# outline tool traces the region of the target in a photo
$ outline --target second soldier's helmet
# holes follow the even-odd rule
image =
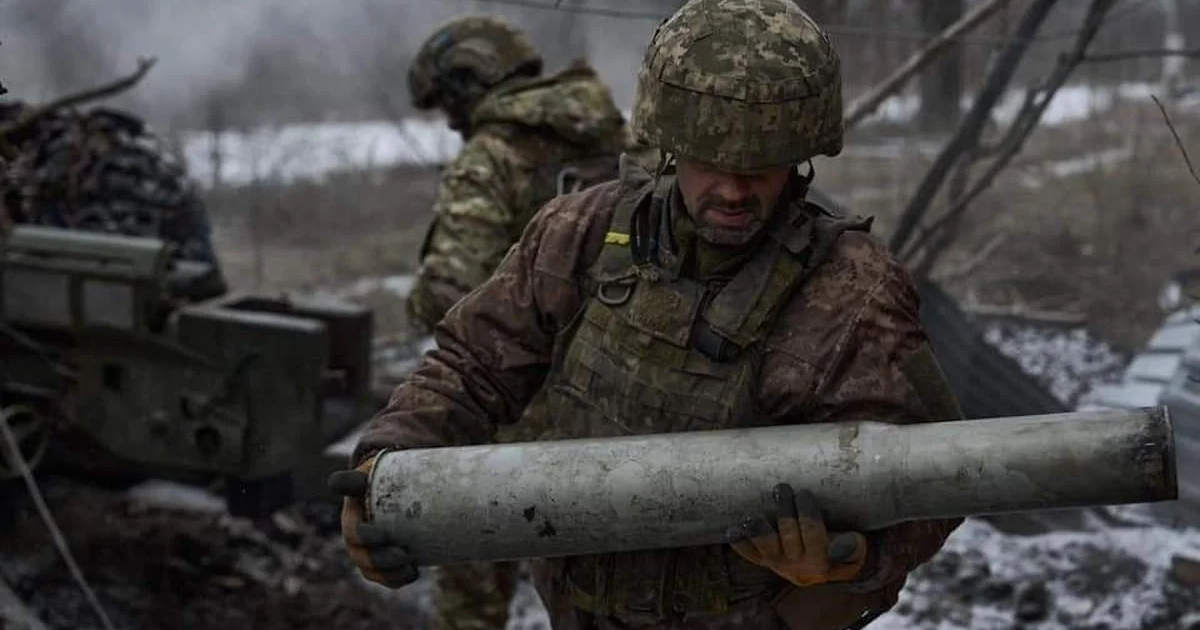
[[[639,72],[631,127],[637,142],[734,172],[802,163],[819,154],[834,156],[842,150],[843,128],[840,60],[827,34],[792,0],[690,0],[656,29]]]
[[[452,19],[437,29],[421,46],[408,71],[408,85],[414,107],[430,110],[444,100],[455,100],[477,87],[488,88],[518,74],[540,74],[543,64],[542,57],[525,34],[504,19],[493,16],[471,16]]]

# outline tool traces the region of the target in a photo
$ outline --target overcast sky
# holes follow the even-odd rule
[[[371,74],[363,71],[364,60],[385,53],[395,59],[407,58],[436,24],[458,13],[474,10],[505,15],[535,30],[535,40],[562,36],[562,29],[546,28],[547,20],[566,19],[562,13],[468,0],[0,0],[0,75],[16,97],[40,100],[133,71],[140,56],[157,57],[157,66],[137,89],[138,103],[151,118],[165,119],[190,101],[223,87],[246,81],[246,63],[256,46],[267,45],[305,70],[295,80],[348,94],[365,90]],[[656,23],[652,20],[622,20],[590,16],[583,27],[592,60],[625,107],[632,96],[632,80],[645,43]],[[610,0],[611,5],[645,9],[645,4],[628,0]],[[398,72],[391,78],[402,83],[403,75]]]

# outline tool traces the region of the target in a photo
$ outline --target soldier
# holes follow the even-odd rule
[[[407,305],[411,322],[416,328],[430,331],[451,305],[487,279],[537,210],[564,188],[573,189],[616,177],[618,157],[628,143],[626,124],[608,89],[586,63],[578,61],[554,76],[542,76],[543,58],[521,31],[496,16],[473,16],[453,19],[434,32],[420,48],[407,74],[413,104],[417,109],[440,109],[465,142],[460,154],[443,172],[433,209],[434,218],[420,251],[421,265]]]
[[[644,145],[660,147],[664,158],[652,173],[623,158],[619,180],[555,199],[542,208],[492,277],[451,309],[435,330],[437,346],[367,427],[351,459],[355,470],[334,475],[330,485],[346,496],[341,523],[349,552],[367,578],[397,588],[418,577],[401,540],[392,540],[363,517],[362,483],[381,451],[486,442],[501,425],[515,422],[539,387],[547,391],[548,440],[866,419],[899,423],[961,418],[918,320],[918,297],[909,275],[869,234],[870,220],[848,220],[805,200],[814,173],[800,167],[816,155],[839,155],[843,141],[840,63],[828,37],[792,0],[690,0],[656,29],[638,78],[632,131]],[[907,522],[875,531],[838,533],[809,491],[775,486],[776,512],[728,524],[730,544],[537,560],[534,579],[555,630],[747,628],[817,630],[859,627],[893,606],[909,573],[937,552],[961,519]]]
[[[430,332],[450,306],[488,278],[538,209],[557,194],[617,177],[618,158],[629,138],[626,124],[610,93],[591,68],[579,61],[554,76],[542,76],[543,59],[524,34],[499,17],[475,16],[455,18],[437,29],[420,48],[407,74],[413,105],[420,109],[439,108],[466,142],[458,157],[444,170],[434,203],[434,218],[420,252],[421,265],[407,304],[410,322],[417,331]],[[518,579],[517,563],[468,563],[438,568],[435,580],[435,621],[443,629],[488,629],[504,627]],[[539,425],[532,419],[497,435],[498,442],[534,439]]]

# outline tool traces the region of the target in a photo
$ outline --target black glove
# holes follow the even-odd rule
[[[341,518],[341,530],[349,554],[364,577],[369,580],[391,588],[399,588],[417,580],[419,572],[406,549],[381,529],[364,520],[365,509],[364,500],[368,486],[369,474],[377,456],[372,456],[356,469],[335,472],[329,477],[328,486],[331,491],[344,497]]]

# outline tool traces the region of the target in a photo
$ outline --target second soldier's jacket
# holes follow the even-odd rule
[[[430,330],[451,305],[489,277],[535,212],[564,188],[568,191],[616,177],[618,155],[628,146],[628,133],[623,116],[614,103],[611,92],[591,68],[579,62],[554,76],[508,81],[490,92],[472,112],[471,133],[459,155],[444,170],[434,204],[434,217],[420,252],[421,263],[408,305],[412,325]]]

